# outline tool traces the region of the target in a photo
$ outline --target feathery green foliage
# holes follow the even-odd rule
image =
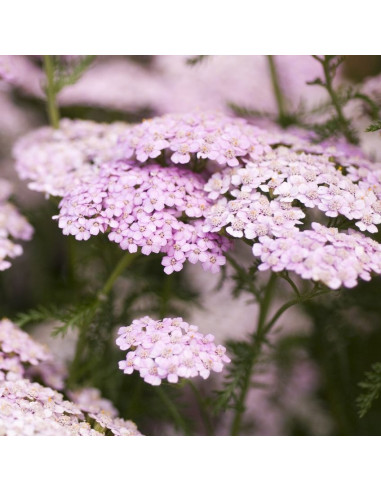
[[[364,391],[357,397],[357,403],[358,411],[360,418],[363,418],[368,412],[371,408],[373,404],[381,395],[381,361],[372,365],[371,370],[365,373],[365,379],[359,383],[359,387]]]
[[[368,132],[374,132],[380,130],[381,130],[381,120],[379,121],[377,121],[377,122],[370,125],[369,125],[365,131]]]
[[[252,366],[252,346],[250,341],[241,341],[229,340],[226,344],[227,352],[231,358],[231,362],[225,369],[225,376],[223,388],[222,390],[216,392],[216,396],[212,402],[213,410],[217,414],[229,408],[236,408],[239,403],[239,396],[243,388],[244,379],[242,376],[250,371]]]

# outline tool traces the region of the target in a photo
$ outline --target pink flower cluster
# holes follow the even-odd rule
[[[224,364],[231,361],[225,354],[226,350],[221,344],[217,346],[213,343],[214,335],[202,335],[196,326],[187,324],[182,318],[165,318],[157,322],[148,316],[134,321],[131,325],[122,327],[118,331],[119,336],[116,341],[121,350],[130,350],[127,354],[126,360],[119,362],[119,368],[126,374],[130,374],[136,369],[144,381],[152,385],[160,385],[162,380],[166,379],[171,383],[177,383],[179,378],[192,378],[199,375],[205,379],[209,377],[211,371],[221,372]]]
[[[378,173],[367,167],[361,165],[362,161],[358,159],[336,159],[329,154],[314,154],[316,147],[311,146],[311,151],[295,151],[286,147],[279,147],[258,159],[251,159],[238,169],[230,170],[214,174],[210,179],[205,188],[210,197],[216,198],[230,192],[236,204],[229,203],[238,211],[253,200],[259,200],[258,192],[268,194],[279,204],[294,204],[303,209],[316,208],[329,217],[343,216],[350,220],[354,220],[357,227],[362,231],[377,233],[377,224],[381,223],[381,186]],[[273,235],[278,235],[276,228]],[[361,166],[356,166],[357,161]]]
[[[120,161],[113,164],[106,163],[101,165],[98,174],[90,175],[85,185],[80,185],[71,189],[60,203],[59,226],[65,234],[74,235],[77,240],[87,240],[92,235],[108,232],[109,240],[117,243],[123,249],[133,253],[141,247],[142,254],[165,253],[162,263],[167,274],[181,270],[186,259],[192,263],[201,262],[204,269],[216,272],[226,261],[222,254],[229,246],[229,240],[216,234],[203,232],[201,220],[210,203],[203,189],[204,181],[200,176],[186,169],[160,167],[156,164],[151,164],[141,167],[125,162]]]
[[[60,131],[40,129],[46,147],[40,145],[38,134],[31,135],[20,142],[16,148],[19,172],[39,168],[40,172],[32,186],[64,196],[57,217],[64,234],[72,234],[79,240],[88,240],[92,234],[107,233],[110,240],[132,253],[140,249],[143,254],[164,253],[163,264],[166,274],[181,270],[185,261],[201,262],[204,269],[216,272],[225,261],[223,254],[231,245],[221,233],[255,243],[265,238],[271,239],[296,237],[314,221],[339,227],[350,236],[346,229],[356,227],[366,235],[376,233],[381,222],[381,168],[365,158],[357,148],[341,142],[336,146],[329,142],[320,145],[312,143],[313,134],[300,131],[281,131],[274,126],[259,128],[241,119],[210,112],[195,112],[181,115],[171,114],[145,121],[137,125],[112,127],[85,122],[63,122]],[[50,151],[66,162],[64,166],[57,165],[53,173],[47,171],[47,163],[51,161]],[[328,285],[353,285],[353,280],[343,282],[336,276],[334,280],[320,280]],[[377,255],[365,271],[378,272]],[[72,152],[79,154],[77,160],[70,157]],[[57,139],[66,151],[56,147]],[[348,248],[352,249],[352,239],[348,239]]]
[[[9,198],[12,191],[12,187],[8,181],[0,179],[0,271],[9,268],[11,265],[7,258],[14,258],[21,255],[23,251],[22,247],[18,244],[13,243],[13,239],[24,240],[30,240],[33,233],[33,228],[27,221],[18,211],[16,207],[8,201]]]
[[[145,162],[151,159],[156,159],[162,154],[166,154],[169,163],[180,164],[186,164],[191,162],[196,158],[216,161],[220,166],[238,166],[240,157],[247,156],[256,157],[271,149],[267,142],[269,136],[262,130],[249,124],[244,120],[237,118],[232,118],[219,113],[209,112],[195,112],[187,114],[170,114],[144,121],[140,124],[131,127],[120,139],[125,158],[135,157],[138,162]]]
[[[13,150],[13,154],[16,161],[16,169],[21,179],[30,179],[29,189],[47,193],[47,195],[62,196],[76,184],[80,182],[88,175],[96,171],[99,164],[113,160],[118,157],[118,150],[117,143],[119,136],[125,132],[128,127],[125,123],[102,124],[89,121],[77,120],[73,121],[64,119],[60,123],[60,128],[56,130],[50,127],[45,127],[35,130],[18,140]]]
[[[109,400],[102,398],[99,390],[95,388],[84,388],[74,391],[70,391],[69,395],[71,399],[86,415],[87,419],[94,422],[94,427],[99,431],[108,435],[123,436],[137,436],[141,435],[137,428],[136,424],[131,421],[126,421],[118,417],[118,412]]]
[[[229,236],[254,241],[253,254],[261,259],[260,269],[270,268],[274,271],[291,270],[304,277],[323,282],[331,288],[355,287],[358,277],[370,281],[370,272],[380,273],[380,245],[363,234],[355,234],[348,226],[356,227],[364,233],[376,233],[381,222],[381,175],[377,166],[367,161],[349,146],[337,148],[313,144],[291,135],[288,140],[284,139],[273,149],[262,156],[243,160],[241,165],[232,169],[224,169],[212,175],[204,189],[215,202],[206,215],[203,231],[220,232],[223,228]],[[343,228],[334,242],[328,246],[324,226],[318,232],[319,223],[313,224],[313,230],[307,229],[312,220],[317,220],[320,214],[323,224],[327,221],[324,216]]]
[[[71,394],[72,401],[66,400],[62,394],[51,387],[45,386],[31,380],[32,376],[44,378],[48,365],[55,366],[52,357],[47,348],[36,342],[28,335],[7,319],[2,319],[0,323],[0,435],[76,435],[80,436],[91,435],[140,435],[135,426],[132,422],[118,418],[117,412],[109,401],[101,398],[99,391],[93,388],[86,388]],[[45,366],[41,371],[33,373],[30,368],[36,369]],[[59,386],[63,389],[63,382],[59,381]]]
[[[97,431],[93,430],[85,421],[84,416],[78,407],[71,402],[65,400],[62,394],[52,389],[26,379],[18,379],[13,381],[5,381],[0,384],[0,434],[9,436],[16,435],[100,435]]]
[[[42,362],[48,361],[51,357],[47,348],[31,339],[29,335],[21,330],[9,320],[5,318],[0,321],[0,381],[9,378],[13,379],[24,375],[25,365],[37,365]]]
[[[259,270],[271,269],[276,272],[286,270],[293,271],[305,279],[311,279],[316,282],[322,282],[332,289],[337,289],[343,286],[349,288],[356,286],[359,277],[363,280],[370,281],[372,272],[381,275],[381,245],[375,241],[358,232],[350,229],[346,232],[341,232],[336,228],[329,228],[317,223],[312,223],[312,230],[292,230],[288,236],[273,239],[267,236],[259,237],[259,243],[254,244],[253,249],[254,256],[259,257],[262,262],[259,266]]]

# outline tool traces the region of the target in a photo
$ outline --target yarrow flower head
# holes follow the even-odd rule
[[[21,179],[30,179],[29,189],[44,192],[48,195],[63,196],[67,190],[77,183],[86,175],[96,170],[99,164],[117,158],[118,148],[116,144],[120,135],[126,131],[128,125],[124,123],[102,124],[90,121],[62,119],[60,123],[60,129],[54,129],[47,126],[34,131],[19,139],[13,150],[13,154],[16,161],[16,169]]]
[[[44,386],[31,378],[37,378],[49,384],[48,379],[52,380],[55,386],[64,389],[64,384],[57,371],[53,371],[55,364],[52,355],[46,347],[35,341],[26,333],[7,319],[2,319],[0,323],[0,435],[76,435],[80,436],[121,435],[140,435],[134,423],[119,418],[116,410],[108,400],[102,398],[98,390],[94,388],[87,388],[71,393],[72,401],[66,400],[63,394],[48,386]]]
[[[134,158],[139,162],[143,163],[151,159],[156,159],[161,155],[166,157],[169,163],[176,164],[187,164],[192,162],[196,159],[206,159],[214,161],[220,166],[229,166],[234,167],[239,165],[239,158],[246,156],[255,156],[260,155],[269,150],[267,133],[239,118],[233,118],[216,112],[195,112],[186,114],[170,114],[144,121],[140,124],[131,127],[120,139],[124,157],[129,158]]]
[[[96,388],[83,388],[78,390],[68,392],[71,399],[87,416],[87,420],[90,420],[98,431],[112,435],[121,436],[136,436],[141,435],[137,428],[136,424],[131,421],[126,421],[118,417],[118,412],[109,400],[101,397],[100,391]]]
[[[47,348],[35,341],[25,332],[21,330],[8,319],[5,318],[0,321],[0,381],[7,378],[14,379],[24,375],[25,369],[28,365],[36,365],[50,360],[51,356]]]
[[[366,237],[377,232],[381,219],[381,167],[367,160],[357,148],[340,142],[335,146],[332,141],[321,144],[312,143],[313,133],[279,130],[273,125],[259,128],[242,119],[211,112],[196,112],[182,115],[171,114],[144,121],[140,124],[120,127],[108,138],[108,131],[98,125],[96,131],[90,132],[91,123],[67,122],[63,124],[61,133],[66,127],[72,138],[62,137],[68,153],[79,150],[78,166],[65,167],[64,180],[55,192],[64,196],[57,217],[64,234],[74,235],[77,240],[88,240],[92,234],[107,233],[110,240],[132,253],[139,249],[143,254],[165,253],[162,263],[167,274],[181,270],[185,261],[200,262],[205,269],[216,273],[225,262],[224,252],[233,245],[227,238],[239,238],[254,245],[263,244],[267,238],[274,240],[295,237],[301,232],[309,230],[312,222],[339,228],[340,234],[346,234],[349,251],[353,244],[352,231],[357,229]],[[20,163],[28,161],[34,170],[38,161],[31,151],[29,160],[23,157],[23,148],[41,150],[39,144],[29,146],[27,138],[16,147],[19,170],[29,168]],[[39,162],[44,162],[41,189],[54,191],[45,185],[51,179],[45,164],[51,160],[44,148]],[[371,262],[365,267],[368,272],[378,272],[378,255],[375,247]],[[52,140],[61,138],[57,131],[44,129],[40,134],[49,133],[47,149],[53,150]],[[320,280],[327,285],[355,285],[357,281],[326,280],[324,274]],[[253,255],[263,257],[257,245],[253,250]],[[83,125],[85,138],[78,135]],[[321,277],[313,273],[310,278]]]
[[[129,350],[126,359],[118,363],[120,368],[126,374],[131,374],[134,370],[139,371],[140,376],[150,385],[160,385],[162,380],[166,380],[172,383],[177,383],[180,378],[192,378],[200,375],[204,380],[210,376],[211,371],[221,372],[225,363],[231,362],[225,353],[226,349],[222,345],[215,346],[213,335],[202,335],[196,326],[187,324],[182,318],[166,318],[156,321],[147,316],[133,321],[132,325],[121,327],[118,332],[119,336],[116,341],[121,350]]]
[[[33,228],[19,212],[15,206],[8,201],[12,191],[12,187],[8,181],[0,179],[0,271],[9,268],[11,264],[8,259],[10,258],[14,258],[21,255],[23,251],[21,245],[14,243],[12,239],[21,240],[30,240],[33,233]]]
[[[181,270],[186,259],[193,263],[200,262],[205,270],[217,271],[226,262],[223,253],[229,246],[229,240],[215,233],[203,232],[202,227],[204,214],[211,203],[203,189],[204,181],[200,176],[186,169],[164,168],[156,164],[151,164],[141,167],[129,162],[119,161],[113,164],[107,163],[101,165],[98,173],[88,177],[87,184],[75,187],[64,197],[60,204],[60,213],[56,217],[64,234],[73,235],[79,240],[85,240],[100,233],[107,233],[109,240],[118,244],[124,250],[135,253],[139,248],[144,255],[161,252],[165,254],[162,263],[167,274]]]
[[[216,203],[208,210],[203,231],[220,233],[222,229],[229,236],[253,242],[253,254],[263,262],[258,269],[287,270],[294,271],[303,277],[319,281],[334,289],[342,286],[355,287],[358,277],[369,281],[371,272],[379,274],[381,270],[380,245],[366,236],[378,231],[377,225],[381,223],[381,173],[379,167],[365,159],[358,150],[350,146],[335,147],[314,144],[293,134],[282,138],[274,147],[263,155],[246,159],[237,167],[220,171],[212,175],[204,188]],[[315,221],[320,218],[321,224]]]

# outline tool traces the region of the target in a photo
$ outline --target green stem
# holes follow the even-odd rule
[[[325,87],[329,94],[333,105],[336,111],[339,123],[341,127],[342,131],[348,142],[354,144],[358,144],[358,140],[355,136],[351,130],[350,125],[348,121],[344,116],[340,101],[336,92],[333,87],[333,79],[331,74],[330,59],[329,57],[325,56],[323,60],[316,58],[322,65],[324,71],[325,79]]]
[[[120,275],[123,271],[126,268],[135,260],[139,253],[135,253],[131,254],[127,252],[121,259],[112,272],[106,282],[104,286],[101,290],[98,295],[98,300],[104,300],[107,296],[112,288],[116,280]]]
[[[207,435],[214,435],[214,432],[213,425],[206,407],[204,399],[201,394],[196,385],[190,380],[188,380],[188,384],[189,384],[194,394],[198,404],[203,421],[204,425]]]
[[[138,253],[130,254],[126,252],[111,273],[103,287],[99,292],[94,301],[91,307],[89,316],[86,321],[86,325],[83,326],[78,339],[75,354],[70,369],[70,373],[68,381],[69,386],[74,383],[76,372],[81,363],[82,355],[86,346],[88,329],[93,319],[100,304],[106,300],[116,280],[120,275],[124,269],[134,261],[138,255]]]
[[[160,297],[160,300],[159,315],[162,320],[167,314],[168,316],[168,307],[171,296],[172,289],[173,285],[173,276],[171,275],[166,276],[166,277],[162,283],[162,289]]]
[[[171,400],[163,389],[158,385],[157,391],[160,398],[169,411],[178,427],[183,430],[186,435],[191,435],[187,424],[182,417],[178,410],[176,406]]]
[[[46,88],[47,106],[47,110],[49,118],[50,123],[55,129],[59,129],[59,122],[60,118],[58,106],[56,100],[56,91],[54,85],[54,67],[52,57],[49,55],[44,55],[43,58],[44,65],[46,76]]]
[[[236,410],[231,429],[231,435],[238,435],[241,426],[241,422],[245,409],[245,402],[250,386],[253,368],[257,359],[261,352],[262,347],[266,340],[267,335],[271,329],[286,310],[295,305],[309,300],[313,298],[329,292],[329,289],[321,289],[317,285],[311,291],[303,295],[300,295],[281,306],[267,324],[266,319],[270,304],[276,279],[276,275],[273,273],[266,288],[264,296],[260,305],[260,311],[257,330],[253,335],[252,348],[252,356],[246,372],[244,376],[240,394],[237,403]]]
[[[281,273],[280,275],[283,279],[287,281],[292,288],[295,293],[296,296],[299,297],[300,297],[300,293],[298,288],[291,278],[289,276],[287,272],[282,275]]]
[[[245,402],[250,386],[253,368],[257,358],[260,353],[266,334],[265,325],[266,319],[270,305],[272,296],[276,281],[276,275],[272,273],[265,290],[264,295],[260,303],[260,308],[258,320],[257,329],[252,338],[251,357],[246,371],[244,375],[231,428],[231,435],[238,435],[241,426],[241,422],[245,409]]]
[[[285,103],[281,88],[277,71],[273,56],[268,54],[267,58],[269,66],[272,85],[278,109],[278,117],[279,123],[283,126],[285,126],[287,119],[287,115],[285,107]]]

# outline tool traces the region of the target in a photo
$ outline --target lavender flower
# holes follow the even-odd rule
[[[28,334],[22,331],[8,319],[5,318],[0,321],[0,355],[3,357],[7,356],[10,357],[15,357],[19,358],[20,362],[35,365],[39,364],[41,362],[49,360],[50,356],[47,348],[40,344],[32,340]]]
[[[199,375],[205,379],[209,377],[211,371],[221,372],[224,364],[231,361],[225,354],[226,349],[220,345],[216,346],[213,342],[214,336],[201,334],[196,326],[184,322],[182,318],[165,318],[160,321],[154,321],[149,316],[134,321],[131,325],[120,328],[118,332],[119,336],[116,341],[121,350],[130,350],[127,354],[126,360],[119,362],[119,368],[126,374],[130,374],[137,369],[144,381],[152,385],[160,385],[162,380],[166,379],[172,383],[178,382],[179,377],[192,378]]]
[[[379,168],[365,159],[358,151],[349,146],[334,147],[313,144],[290,134],[287,140],[283,138],[275,148],[261,156],[242,160],[239,166],[232,169],[225,169],[212,175],[205,187],[209,197],[213,197],[217,202],[207,212],[203,230],[207,232],[220,232],[223,228],[228,235],[254,242],[253,255],[261,259],[260,270],[271,268],[274,272],[286,270],[293,271],[305,278],[322,282],[334,290],[342,286],[351,287],[357,286],[357,279],[370,280],[370,273],[381,273],[380,245],[363,234],[353,231],[356,227],[363,233],[376,233],[381,222],[381,178]],[[326,217],[344,230],[324,227],[328,224]],[[307,229],[313,219],[312,229]],[[322,224],[315,222],[320,218]]]
[[[74,187],[63,199],[60,204],[60,213],[56,217],[65,235],[75,235],[77,240],[87,240],[93,235],[107,232],[109,240],[117,243],[123,249],[133,253],[140,248],[143,255],[160,252],[165,254],[162,263],[167,274],[181,270],[186,259],[194,263],[200,261],[205,270],[217,271],[226,262],[223,253],[229,245],[229,240],[216,234],[202,231],[202,219],[210,203],[203,189],[204,181],[200,176],[185,169],[163,168],[155,164],[140,167],[127,162],[119,162],[112,164],[106,163],[101,165],[97,174],[89,175],[85,184]]]
[[[101,398],[99,391],[93,388],[87,388],[71,393],[72,401],[66,400],[62,394],[51,387],[42,385],[27,378],[37,377],[46,380],[50,379],[64,390],[61,379],[57,377],[57,371],[53,372],[55,365],[51,355],[47,348],[36,342],[26,333],[21,330],[8,319],[2,319],[0,323],[0,435],[76,435],[80,436],[113,435],[140,435],[134,423],[119,418],[116,410],[109,401]],[[89,419],[93,425],[88,424]]]
[[[116,436],[136,436],[141,435],[136,426],[132,421],[126,421],[118,417],[118,412],[109,400],[102,398],[99,390],[95,388],[83,388],[79,390],[68,392],[71,399],[87,416],[87,418],[94,422],[95,426],[98,430],[102,430],[102,433],[108,432]]]
[[[317,223],[312,223],[312,230],[301,231],[295,230],[287,237],[277,238],[261,237],[253,247],[253,254],[262,260],[258,270],[266,270],[270,268],[274,271],[281,271],[286,270],[293,271],[303,278],[322,282],[332,289],[337,289],[343,286],[349,288],[356,286],[359,277],[363,280],[369,281],[372,273],[381,274],[381,245],[368,237],[351,229],[346,232],[341,232],[336,228],[328,228]]]
[[[357,148],[340,142],[335,147],[331,141],[320,145],[312,143],[310,133],[281,131],[273,125],[268,129],[255,127],[244,120],[210,112],[195,112],[181,115],[168,115],[148,120],[136,125],[113,128],[82,122],[64,122],[61,131],[41,130],[41,135],[47,138],[46,148],[32,135],[19,143],[15,151],[19,171],[30,177],[39,166],[43,173],[35,173],[32,186],[53,193],[64,195],[57,218],[64,234],[74,235],[77,240],[87,240],[93,235],[106,232],[110,240],[132,253],[140,249],[143,254],[165,253],[162,263],[167,274],[181,270],[185,261],[200,262],[204,269],[216,272],[225,261],[223,254],[231,245],[221,234],[258,244],[270,239],[294,238],[320,216],[323,225],[335,225],[345,230],[357,228],[366,235],[376,233],[381,222],[381,172],[378,166],[367,160]],[[57,165],[57,175],[45,172],[51,150],[57,152],[54,142],[63,140],[67,155],[78,151],[78,165]],[[360,268],[357,276],[346,281],[303,271],[303,277],[317,279],[330,286],[353,286],[357,277],[369,279]],[[367,272],[378,272],[378,249],[373,247],[371,263],[364,267]],[[257,245],[252,252],[263,256]],[[272,269],[288,268],[282,263]],[[352,246],[352,240],[348,240],[348,251]],[[195,172],[201,166],[203,172]]]
[[[60,123],[60,128],[56,130],[50,127],[44,127],[34,131],[21,138],[16,144],[13,151],[16,162],[16,169],[21,179],[31,180],[29,187],[34,190],[44,192],[48,195],[62,196],[84,177],[96,171],[98,165],[118,157],[118,150],[116,144],[120,135],[125,132],[128,127],[125,123],[101,124],[89,121],[74,121],[63,119]]]
[[[30,240],[33,233],[33,229],[23,216],[18,211],[16,207],[8,201],[12,188],[9,182],[2,179],[0,179],[0,271],[9,268],[11,265],[7,258],[14,258],[21,255],[23,251],[21,245],[13,243],[13,239],[26,240]]]
[[[144,121],[140,124],[132,127],[120,138],[125,158],[135,157],[138,162],[145,162],[151,158],[156,158],[161,154],[167,154],[169,163],[182,164],[190,163],[194,158],[214,160],[221,166],[238,166],[240,157],[248,156],[255,157],[270,149],[268,143],[271,139],[271,135],[239,118],[232,118],[219,113],[209,112],[196,112],[181,114],[171,114]]]

